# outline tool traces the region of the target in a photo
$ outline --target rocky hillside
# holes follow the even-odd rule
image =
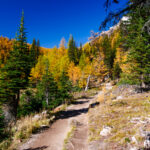
[[[97,101],[100,102],[100,105],[96,107],[89,110],[89,146],[89,150],[140,150],[144,149],[146,150],[150,149],[150,108],[149,110],[150,104],[150,92],[143,93],[139,93],[134,86],[114,86],[110,83],[108,83],[103,86],[102,90],[99,94]]]

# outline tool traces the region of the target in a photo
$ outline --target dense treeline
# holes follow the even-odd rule
[[[59,83],[55,81],[54,77],[49,69],[51,64],[47,58],[45,58],[44,63],[45,67],[41,75],[41,78],[35,81],[31,80],[32,78],[31,69],[34,68],[39,61],[42,57],[42,51],[40,47],[40,43],[34,39],[32,45],[27,44],[27,40],[26,33],[24,26],[24,14],[22,14],[21,23],[16,37],[13,41],[6,38],[1,38],[1,49],[0,54],[1,58],[0,81],[0,122],[1,120],[0,127],[0,139],[4,138],[5,133],[4,126],[9,125],[15,121],[19,117],[32,113],[37,112],[43,109],[51,109],[65,102],[71,98],[71,93],[70,95],[71,88],[71,84],[65,70],[61,72],[60,76]]]
[[[61,41],[59,48],[55,47],[51,49],[47,49],[41,48],[39,42],[34,39],[32,45],[27,44],[27,39],[24,24],[24,17],[22,16],[21,23],[18,34],[14,40],[10,40],[2,37],[0,39],[0,88],[0,137],[4,136],[3,121],[11,121],[34,112],[37,112],[43,109],[50,109],[50,110],[63,103],[68,103],[72,97],[70,94],[77,90],[87,89],[87,87],[94,87],[98,86],[107,79],[114,80],[121,84],[138,84],[142,89],[149,88],[150,84],[150,37],[148,27],[144,24],[149,20],[150,10],[146,7],[141,8],[141,6],[137,5],[136,9],[132,9],[127,12],[125,21],[121,20],[118,25],[109,31],[103,33],[92,37],[91,41],[82,46],[82,44],[78,47],[72,35],[70,37],[67,48],[64,37]]]

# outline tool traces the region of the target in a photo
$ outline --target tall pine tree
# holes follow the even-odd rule
[[[142,8],[138,7],[133,11],[131,10],[128,15],[129,18],[128,23],[123,23],[122,26],[122,35],[124,38],[123,40],[125,44],[124,44],[126,49],[128,50],[128,56],[127,63],[129,64],[130,74],[126,74],[126,80],[128,80],[133,84],[138,84],[143,88],[144,88],[148,85],[150,85],[150,35],[145,31],[143,27],[145,23],[145,22],[149,20],[150,11],[145,9],[140,9]]]
[[[0,100],[4,103],[6,104],[4,109],[5,119],[7,121],[13,120],[16,118],[17,114],[17,109],[20,97],[20,91],[21,89],[25,89],[28,83],[28,79],[30,72],[31,66],[29,54],[29,47],[28,49],[26,34],[24,26],[24,12],[22,12],[21,24],[19,28],[18,35],[16,35],[16,40],[15,38],[13,49],[10,54],[8,60],[6,64],[2,69],[1,83],[0,92]]]
[[[74,40],[72,35],[71,35],[69,40],[68,47],[68,54],[70,62],[74,62],[75,65],[78,65],[79,63],[80,58],[81,54],[80,49],[77,48]]]

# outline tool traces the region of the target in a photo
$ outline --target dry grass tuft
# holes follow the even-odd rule
[[[67,150],[67,145],[72,137],[73,137],[74,133],[75,129],[76,131],[76,126],[74,125],[72,125],[71,129],[68,133],[66,138],[64,139],[63,150]]]
[[[0,144],[0,149],[3,150],[13,150],[17,149],[17,147],[28,139],[31,135],[41,131],[45,128],[48,128],[50,123],[55,119],[54,115],[52,116],[51,116],[46,113],[38,113],[40,114],[36,114],[24,117],[17,121],[15,126],[13,128],[12,126],[11,133],[12,134],[11,138],[6,140],[1,143]]]

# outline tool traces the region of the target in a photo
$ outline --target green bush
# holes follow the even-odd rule
[[[22,95],[21,99],[21,103],[18,108],[18,112],[17,116],[19,117],[28,115],[32,113],[38,112],[43,108],[42,103],[42,101],[39,101],[32,93],[34,92],[31,90],[26,90],[24,94]]]

